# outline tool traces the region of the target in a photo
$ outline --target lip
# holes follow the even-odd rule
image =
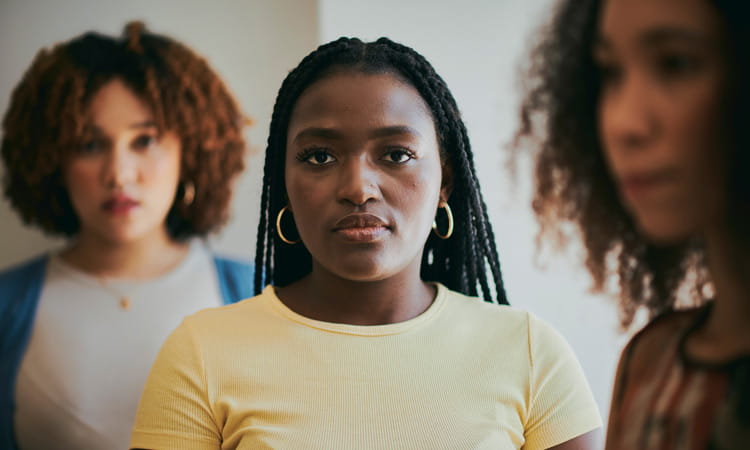
[[[123,215],[128,213],[133,209],[139,206],[140,202],[124,194],[116,194],[102,203],[101,208],[106,212],[115,215]]]
[[[658,170],[660,171],[637,172],[633,172],[621,177],[619,181],[620,188],[628,198],[638,198],[649,194],[655,190],[660,188],[674,180],[675,176],[674,172],[670,170]]]
[[[332,228],[333,232],[348,241],[360,243],[373,242],[378,240],[384,236],[390,229],[386,221],[376,215],[364,213],[348,214],[337,221]]]

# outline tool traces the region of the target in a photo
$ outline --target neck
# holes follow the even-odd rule
[[[740,244],[727,232],[723,230],[716,230],[706,235],[706,247],[709,271],[715,288],[715,298],[712,313],[707,327],[717,333],[729,335],[750,335],[750,277],[750,248],[745,244]]]
[[[157,277],[166,273],[179,264],[187,252],[188,244],[172,240],[165,229],[161,229],[133,241],[120,242],[104,239],[92,233],[82,232],[71,247],[62,252],[61,256],[66,262],[83,271],[99,277],[135,279],[147,279]]]
[[[329,322],[359,325],[378,325],[402,322],[418,316],[430,306],[435,296],[434,287],[422,281],[419,274],[419,261],[405,270],[387,279],[376,281],[354,281],[341,278],[314,263],[312,273],[301,280],[279,290],[279,296],[283,303],[299,314],[314,319]]]

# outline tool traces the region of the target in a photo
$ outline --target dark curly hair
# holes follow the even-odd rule
[[[80,224],[64,186],[61,166],[72,151],[81,145],[89,101],[102,86],[113,79],[120,79],[150,108],[159,130],[174,131],[180,139],[182,150],[179,187],[175,200],[183,198],[185,186],[192,185],[195,190],[194,200],[188,206],[181,201],[174,202],[167,215],[166,223],[169,234],[176,240],[205,234],[220,227],[227,220],[233,179],[243,170],[245,146],[242,130],[246,120],[230,92],[204,59],[182,44],[170,38],[147,31],[139,21],[126,24],[122,37],[118,39],[91,32],[39,52],[13,93],[3,121],[3,137],[0,149],[5,166],[4,193],[25,223],[38,226],[47,233],[70,236],[78,232]]]
[[[586,265],[593,277],[594,289],[605,290],[611,276],[616,275],[619,285],[621,325],[627,329],[639,307],[645,307],[652,316],[681,306],[702,304],[710,297],[704,247],[697,240],[669,246],[658,246],[646,240],[637,230],[634,222],[621,203],[605,162],[597,125],[597,105],[600,89],[600,75],[593,60],[592,47],[597,35],[597,22],[603,2],[599,0],[565,0],[560,3],[551,21],[542,31],[525,72],[525,94],[520,113],[521,125],[516,138],[516,153],[523,146],[533,147],[536,153],[535,190],[532,206],[541,224],[540,238],[550,238],[558,244],[567,242],[570,236],[565,227],[566,222],[574,224],[581,236],[586,250]],[[711,4],[723,19],[733,80],[730,89],[732,101],[726,116],[732,119],[732,173],[727,183],[730,202],[728,218],[737,238],[750,222],[750,135],[745,131],[750,110],[750,90],[746,81],[750,71],[750,7],[744,2],[729,0],[712,0]]]
[[[424,247],[421,266],[421,279],[441,282],[449,288],[473,296],[479,295],[480,290],[486,301],[507,304],[494,237],[476,175],[468,136],[455,100],[442,79],[424,57],[412,49],[385,38],[367,44],[356,38],[342,38],[323,45],[305,57],[283,82],[275,103],[266,153],[259,226],[257,240],[255,292],[260,293],[263,279],[281,287],[299,279],[311,271],[312,263],[311,255],[303,244],[289,245],[282,243],[276,232],[275,218],[287,202],[284,174],[287,131],[291,113],[296,102],[305,89],[315,82],[338,70],[348,70],[368,74],[389,73],[415,88],[429,107],[435,124],[442,159],[450,164],[453,176],[453,190],[448,200],[454,213],[456,233],[448,240],[442,240],[431,234]],[[489,277],[493,278],[494,294],[491,289]]]

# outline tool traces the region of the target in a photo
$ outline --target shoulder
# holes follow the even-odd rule
[[[489,342],[496,342],[501,344],[505,357],[513,356],[519,361],[523,361],[532,371],[541,370],[551,365],[566,364],[578,365],[577,359],[567,340],[551,325],[531,312],[506,305],[491,304],[480,299],[463,295],[459,293],[448,291],[448,304],[446,318],[458,325],[472,322],[474,337]]]
[[[240,353],[244,354],[263,345],[288,327],[288,323],[281,318],[266,295],[262,294],[223,306],[204,309],[187,316],[173,332],[165,345],[173,355],[182,355],[186,352],[196,352],[201,355],[201,366],[221,366]]]
[[[222,275],[235,276],[251,279],[254,274],[254,265],[249,261],[243,260],[222,255],[212,254],[213,261],[218,273]]]
[[[41,291],[45,276],[48,259],[48,255],[44,254],[0,271],[0,317],[8,314],[18,321],[22,321],[25,313],[30,313],[34,310]]]
[[[4,281],[26,275],[43,270],[49,258],[49,254],[45,253],[19,263],[14,264],[1,270],[0,271],[0,280]]]
[[[446,299],[446,305],[452,314],[458,314],[468,316],[478,320],[484,320],[492,322],[515,323],[526,326],[529,319],[529,313],[525,311],[506,305],[501,305],[487,302],[480,298],[466,295],[459,292],[453,291],[441,285],[439,288]]]
[[[669,311],[659,315],[653,319],[630,339],[623,352],[623,356],[634,361],[649,361],[653,359],[660,359],[665,350],[678,346],[680,337],[706,312],[706,306],[685,310]]]
[[[703,317],[707,311],[707,306],[687,310],[669,311],[662,314],[653,319],[632,337],[623,350],[620,359],[617,371],[614,394],[616,399],[620,398],[627,385],[629,380],[644,379],[652,374],[657,362],[664,362],[678,357],[680,341],[690,327]]]
[[[254,275],[254,266],[249,262],[217,255],[213,254],[212,257],[218,278],[223,299],[225,304],[229,304],[252,296],[252,290]]]
[[[6,268],[0,271],[0,292],[6,292],[11,289],[23,287],[41,281],[44,275],[49,257],[49,254],[44,254]]]
[[[466,295],[446,288],[441,286],[445,293],[446,297],[446,302],[452,314],[460,314],[472,316],[478,320],[486,321],[507,326],[511,324],[526,328],[530,332],[554,332],[554,330],[543,320],[528,311],[507,305],[501,305],[487,302],[479,298]]]
[[[469,296],[443,288],[446,293],[446,305],[444,317],[455,326],[461,326],[461,324],[472,323],[474,332],[483,336],[476,338],[497,342],[503,342],[503,349],[508,347],[533,351],[539,341],[562,341],[562,337],[558,334],[545,322],[530,312],[507,305],[500,305],[487,302],[479,298]]]
[[[273,315],[273,310],[269,304],[268,293],[266,289],[261,294],[222,306],[203,309],[188,316],[184,319],[183,324],[199,336],[214,337],[226,334],[235,334],[236,332],[247,333],[257,330],[259,325],[265,322],[270,321]]]

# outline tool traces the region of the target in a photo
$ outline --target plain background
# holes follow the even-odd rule
[[[236,186],[231,222],[211,242],[218,251],[249,260],[254,254],[264,149],[274,98],[285,74],[318,45],[343,35],[372,40],[384,35],[412,47],[427,57],[450,87],[459,104],[472,141],[478,173],[495,231],[508,295],[513,306],[531,311],[553,325],[569,341],[581,361],[603,416],[606,420],[615,365],[626,336],[618,332],[614,299],[588,293],[590,280],[582,267],[580,247],[550,259],[542,266],[536,263],[535,235],[538,228],[530,209],[531,167],[522,161],[515,180],[506,169],[507,148],[517,124],[521,65],[537,30],[550,15],[555,0],[472,0],[466,1],[404,0],[251,0],[177,1],[132,0],[128,2],[92,0],[0,0],[0,109],[4,114],[13,88],[39,49],[89,30],[119,35],[126,20],[142,19],[153,32],[168,34],[182,41],[206,57],[237,96],[246,113],[256,122],[246,133],[252,149],[247,159],[248,168]],[[4,198],[0,203],[0,269],[44,251],[62,246],[61,241],[24,227]]]

